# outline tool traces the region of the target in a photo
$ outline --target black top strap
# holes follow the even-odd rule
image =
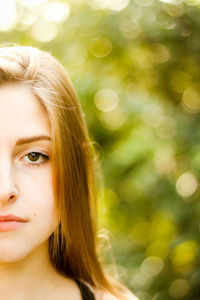
[[[87,285],[80,281],[76,279],[75,280],[79,287],[81,292],[82,298],[84,300],[95,300],[95,297],[93,293],[89,288]]]

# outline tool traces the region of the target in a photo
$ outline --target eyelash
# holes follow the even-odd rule
[[[42,162],[38,163],[26,163],[28,162],[24,163],[32,167],[38,167],[44,164],[49,160],[49,156],[44,154],[40,152],[34,151],[31,152],[27,153],[24,157],[28,156],[29,155],[34,153],[35,154],[39,155],[39,157],[42,156],[44,160]]]

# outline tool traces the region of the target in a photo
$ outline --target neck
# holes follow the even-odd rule
[[[14,262],[0,262],[0,287],[1,295],[2,299],[13,300],[13,299],[18,300],[28,299],[30,300],[35,299],[39,299],[38,295],[42,296],[41,295],[41,291],[45,291],[45,287],[49,287],[56,273],[52,266],[50,262],[48,251],[48,244],[46,243],[41,245],[36,249],[35,249],[26,257],[21,260]]]

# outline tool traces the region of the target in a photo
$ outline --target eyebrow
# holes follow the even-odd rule
[[[17,146],[33,142],[41,140],[46,140],[51,141],[51,140],[50,136],[44,135],[38,135],[40,136],[35,136],[23,138],[18,139],[16,143],[16,147]]]

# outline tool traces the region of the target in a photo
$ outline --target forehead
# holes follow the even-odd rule
[[[4,140],[15,140],[19,137],[26,136],[24,137],[31,136],[41,134],[46,134],[50,135],[50,124],[47,112],[45,110],[36,96],[32,92],[28,87],[25,86],[8,85],[0,87],[0,143]]]

